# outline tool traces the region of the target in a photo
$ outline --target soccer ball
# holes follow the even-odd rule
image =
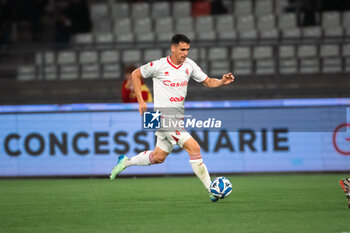
[[[221,199],[223,199],[229,195],[231,193],[232,189],[232,185],[230,181],[225,177],[216,177],[211,183],[210,188],[210,192],[215,196]]]

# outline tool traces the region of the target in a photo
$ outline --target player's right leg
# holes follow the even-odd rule
[[[124,155],[120,155],[117,162],[112,171],[110,177],[111,180],[115,179],[116,175],[118,174],[126,168],[130,166],[149,166],[149,165],[162,163],[166,158],[169,153],[156,146],[155,150],[153,151],[144,151],[135,156],[131,157],[130,159]]]
[[[342,188],[346,195],[348,202],[348,206],[350,209],[350,178],[345,178],[347,179],[342,179],[340,182],[340,184]]]

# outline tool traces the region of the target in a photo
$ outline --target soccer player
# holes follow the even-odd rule
[[[171,55],[145,64],[133,71],[132,78],[134,89],[139,105],[139,111],[142,116],[147,109],[147,105],[142,97],[141,90],[141,79],[153,77],[154,104],[154,108],[163,108],[179,110],[184,109],[184,103],[187,92],[187,85],[190,78],[191,78],[207,87],[212,88],[230,84],[234,81],[234,76],[230,73],[224,74],[221,79],[209,78],[199,67],[196,63],[187,57],[190,49],[190,39],[186,36],[182,34],[175,34],[171,40]],[[116,175],[129,166],[144,166],[162,163],[173,149],[176,144],[185,150],[189,155],[190,163],[194,172],[203,184],[205,188],[209,191],[211,180],[206,166],[203,162],[199,145],[195,139],[185,130],[158,130],[156,133],[157,139],[156,146],[153,151],[144,151],[129,159],[124,155],[119,156],[118,162],[111,172],[110,179],[115,179]],[[210,198],[213,202],[217,202],[218,198],[209,193]]]
[[[346,195],[346,197],[348,201],[348,208],[350,208],[350,178],[348,178],[341,180],[340,183],[341,186]]]

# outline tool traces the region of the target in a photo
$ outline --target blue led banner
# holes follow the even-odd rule
[[[301,100],[229,101],[217,102],[187,102],[186,113],[200,118],[214,117],[223,121],[222,127],[218,129],[188,129],[202,147],[202,155],[210,172],[220,173],[237,172],[321,171],[350,171],[350,99],[348,99]],[[0,176],[25,176],[108,175],[119,154],[134,155],[142,151],[153,149],[155,144],[154,132],[141,129],[143,122],[135,104],[128,105],[120,104],[74,104],[74,105],[0,106]],[[122,174],[167,174],[192,173],[187,154],[176,147],[164,164],[145,167],[132,167],[125,170]]]

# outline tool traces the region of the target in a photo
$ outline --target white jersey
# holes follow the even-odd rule
[[[146,78],[153,77],[153,84],[154,106],[156,108],[171,108],[184,109],[184,103],[187,93],[188,82],[191,77],[198,82],[204,82],[208,77],[199,67],[195,62],[188,58],[182,64],[177,66],[172,63],[169,57],[165,57],[158,60],[150,62],[140,67],[140,70],[143,77]]]

